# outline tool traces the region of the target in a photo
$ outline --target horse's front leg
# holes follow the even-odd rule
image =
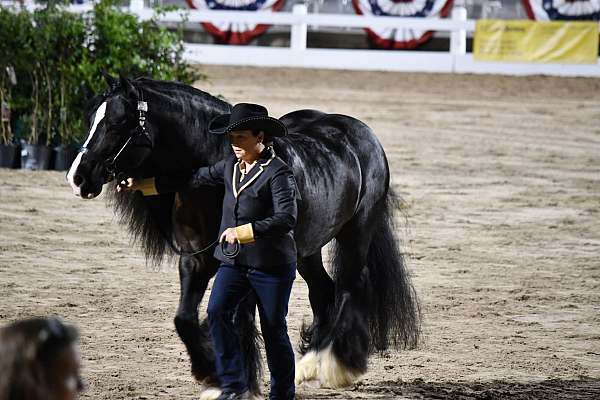
[[[214,355],[206,321],[200,325],[198,311],[209,281],[214,274],[217,267],[216,263],[206,257],[199,258],[187,256],[181,256],[179,262],[180,288],[180,298],[178,310],[174,320],[177,332],[185,345],[191,361],[191,372],[199,382],[217,387],[218,383],[215,373]]]
[[[188,255],[181,256],[179,260],[180,292],[180,301],[174,321],[176,329],[188,352],[191,363],[191,371],[196,380],[205,386],[218,387],[218,380],[216,376],[215,358],[206,320],[201,323],[199,316],[199,308],[210,280],[216,273],[219,264],[212,256],[212,248],[203,253],[192,256]],[[201,191],[194,191],[183,194],[177,193],[174,204],[173,215],[174,236],[180,249],[187,253],[191,253],[203,248],[218,235],[219,211],[221,206],[219,193],[207,188]]]

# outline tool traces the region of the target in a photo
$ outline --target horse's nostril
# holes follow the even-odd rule
[[[82,185],[83,184],[85,180],[84,179],[81,175],[75,175],[73,178],[73,180],[74,184],[78,187]]]

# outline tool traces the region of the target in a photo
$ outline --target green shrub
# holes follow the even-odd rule
[[[4,104],[9,106],[13,117],[20,109],[24,109],[28,107],[29,102],[26,97],[20,96],[19,87],[14,87],[9,75],[16,74],[18,83],[22,81],[20,75],[28,66],[30,58],[29,50],[33,32],[33,21],[30,14],[26,12],[19,12],[0,7],[0,105]],[[6,144],[12,141],[12,133],[11,124],[0,123],[0,144]]]
[[[85,71],[85,76],[89,77],[88,83],[96,92],[102,90],[104,83],[98,79],[97,71],[104,70],[113,74],[121,73],[130,76],[150,76],[156,79],[167,80],[176,80],[186,83],[192,83],[202,77],[182,62],[183,49],[182,30],[172,31],[160,26],[156,18],[160,16],[160,9],[154,20],[138,22],[134,15],[121,12],[116,7],[118,0],[104,0],[95,6],[95,16],[88,39],[89,57],[82,66]]]
[[[101,73],[103,70],[114,75],[119,74],[132,77],[145,76],[165,80],[175,80],[190,84],[203,77],[182,61],[183,47],[182,30],[171,31],[159,25],[156,19],[141,22],[133,15],[120,11],[115,0],[103,0],[95,5],[93,12],[81,15],[67,12],[59,1],[47,1],[44,7],[32,13],[0,7],[0,97],[9,104],[12,111],[13,125],[18,125],[21,138],[32,144],[71,144],[81,142],[86,135],[83,114],[86,102],[94,95],[106,89]],[[18,84],[12,88],[5,72],[7,66],[15,69]],[[9,125],[0,131],[3,142],[11,140]]]

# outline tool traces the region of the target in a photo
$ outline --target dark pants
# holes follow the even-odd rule
[[[233,266],[222,264],[219,268],[214,281],[207,310],[216,357],[217,372],[223,391],[241,392],[247,390],[247,376],[244,365],[244,357],[240,346],[239,337],[233,325],[233,316],[236,307],[244,297],[252,291],[256,292],[262,335],[264,340],[268,364],[271,375],[271,385],[270,400],[284,400],[293,399],[295,394],[294,381],[294,355],[287,331],[286,317],[288,310],[288,303],[296,269],[296,263],[278,267],[271,273],[249,267]]]

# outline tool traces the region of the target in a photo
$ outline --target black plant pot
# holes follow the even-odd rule
[[[69,146],[58,146],[54,148],[54,170],[61,171],[65,171],[69,169],[75,158],[77,153],[75,149]]]
[[[52,155],[51,150],[48,146],[42,145],[38,145],[24,144],[21,151],[21,168],[29,170],[45,170],[49,169],[51,156]]]
[[[2,144],[0,147],[0,167],[5,168],[13,168],[15,164],[17,158],[17,152],[19,147],[13,144]]]

